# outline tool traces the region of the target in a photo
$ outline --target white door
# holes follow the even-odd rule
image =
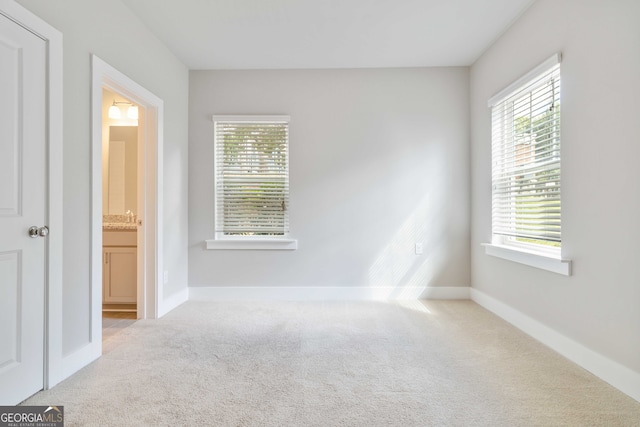
[[[42,389],[44,376],[44,336],[46,238],[39,235],[47,232],[45,225],[46,179],[46,77],[46,42],[0,14],[0,405],[14,405]],[[28,234],[31,227],[36,227],[32,230],[33,238]]]

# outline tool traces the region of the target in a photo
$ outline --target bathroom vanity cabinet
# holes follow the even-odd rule
[[[137,289],[137,234],[135,230],[128,230],[124,231],[103,231],[103,303],[115,303],[119,304],[128,303],[136,303]]]

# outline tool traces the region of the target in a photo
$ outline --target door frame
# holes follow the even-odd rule
[[[158,97],[95,55],[91,55],[92,84],[91,97],[92,170],[91,175],[91,189],[92,196],[91,211],[91,302],[92,336],[101,349],[102,325],[102,124],[102,92],[103,86],[141,106],[140,113],[139,126],[144,126],[144,138],[139,142],[139,153],[144,153],[143,159],[139,159],[139,165],[144,165],[143,172],[138,174],[140,180],[138,187],[144,189],[144,198],[139,195],[138,200],[144,199],[144,206],[138,208],[138,218],[142,220],[142,225],[138,229],[138,265],[143,267],[138,275],[138,318],[149,318],[154,319],[159,317],[158,303],[163,300],[159,278],[163,269],[163,194],[163,101]]]
[[[45,213],[46,223],[50,230],[46,240],[45,267],[45,287],[44,292],[45,300],[44,347],[43,386],[46,390],[61,380],[64,361],[62,349],[63,335],[63,288],[62,284],[63,260],[63,42],[62,33],[22,6],[11,0],[0,0],[0,14],[35,34],[47,43],[46,98],[46,145],[47,186],[45,190],[46,204]]]

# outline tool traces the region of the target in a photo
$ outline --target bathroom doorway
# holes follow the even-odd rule
[[[119,236],[111,235],[111,240],[104,244],[113,248],[120,246],[121,250],[112,250],[107,258],[110,263],[116,258],[123,268],[112,269],[106,273],[118,275],[130,268],[135,269],[137,274],[135,305],[134,319],[157,318],[163,311],[162,287],[159,282],[163,265],[162,198],[162,178],[163,170],[162,149],[163,101],[119,71],[92,54],[92,154],[91,158],[92,180],[91,188],[92,198],[91,230],[91,354],[101,355],[103,351],[102,328],[105,252],[103,245],[104,223],[103,197],[112,197],[115,205],[124,205],[124,214],[120,219],[127,225],[137,230],[132,242],[132,235]],[[118,195],[117,191],[111,194],[103,189],[103,174],[109,173],[108,164],[105,172],[103,150],[107,131],[104,125],[112,125],[102,118],[113,105],[121,110],[121,120],[134,120],[129,115],[129,107],[137,107],[138,114],[137,127],[137,202],[134,209],[127,207],[127,191]],[[118,135],[113,151],[125,152],[124,160],[120,159],[114,166],[113,173],[121,176],[128,173],[126,163],[126,136]],[[112,296],[126,297],[131,295],[116,289]],[[135,125],[131,123],[118,123],[122,127]]]
[[[138,141],[144,141],[144,128],[138,125],[138,118],[142,108],[131,100],[103,86],[102,94],[102,282],[103,342],[123,325],[129,325],[123,319],[138,319],[137,301],[139,278],[137,273],[140,269],[138,251],[144,248],[138,246],[138,228],[142,226],[142,221],[138,219],[138,206],[144,203],[138,200],[144,191],[140,184],[138,171],[144,168],[142,146]]]

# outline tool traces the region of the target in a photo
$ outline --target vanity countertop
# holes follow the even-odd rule
[[[136,231],[137,229],[137,224],[133,223],[103,223],[103,231]]]
[[[137,231],[137,226],[135,214],[132,219],[131,215],[103,215],[103,231]]]

